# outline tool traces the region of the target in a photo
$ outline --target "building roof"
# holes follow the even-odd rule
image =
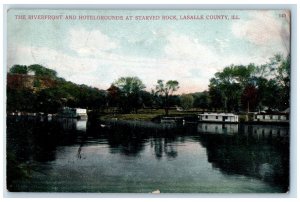
[[[204,113],[202,114],[198,114],[204,116],[210,115],[215,116],[239,116],[232,113]]]

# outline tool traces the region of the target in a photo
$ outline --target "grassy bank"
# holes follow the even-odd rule
[[[165,115],[165,111],[163,109],[153,110],[147,110],[143,109],[145,110],[139,110],[138,113],[124,114],[105,114],[101,116],[100,120],[108,120],[112,119],[125,120],[137,120],[150,121],[154,119],[159,116],[163,116]],[[169,114],[170,116],[174,116],[179,115],[177,116],[191,114],[195,114],[198,112],[192,111],[185,111],[169,110]]]
[[[110,113],[102,114],[100,118],[100,120],[109,120],[113,119],[124,120],[137,120],[150,121],[160,116],[165,116],[165,112],[163,109],[153,110],[147,109],[143,109],[138,111],[138,113],[122,114],[116,114]],[[169,116],[185,116],[194,115],[200,113],[200,111],[191,110],[189,111],[179,111],[171,109],[170,111],[169,109]],[[240,122],[244,122],[253,121],[253,114],[239,114],[239,118]]]

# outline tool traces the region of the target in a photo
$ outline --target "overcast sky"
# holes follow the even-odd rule
[[[7,33],[8,39],[7,64],[9,68],[16,63],[24,65],[37,64],[56,70],[59,76],[76,83],[89,85],[102,89],[106,89],[121,76],[138,76],[144,83],[149,91],[154,86],[158,79],[169,80],[178,80],[180,84],[179,93],[202,91],[208,88],[209,80],[218,71],[231,64],[242,64],[246,65],[250,63],[263,64],[276,53],[286,54],[289,50],[289,17],[288,12],[280,10],[268,11],[242,11],[234,10],[230,11],[222,10],[207,11],[201,10],[136,11],[132,10],[123,11],[117,10],[112,11],[96,10],[10,10],[8,14],[8,24]],[[78,15],[120,16],[146,16],[176,15],[178,20],[78,20]],[[76,15],[77,19],[73,20],[24,20],[16,19],[16,15]],[[217,15],[238,15],[240,20],[222,20],[206,19],[206,15],[213,17]],[[204,20],[180,20],[180,16],[203,15]]]

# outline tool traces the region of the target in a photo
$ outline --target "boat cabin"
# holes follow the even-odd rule
[[[239,116],[231,113],[204,113],[202,114],[198,114],[198,118],[200,122],[222,122],[235,123],[239,121]]]
[[[259,122],[288,122],[289,120],[289,114],[279,113],[277,114],[255,114],[254,117],[254,121]]]
[[[64,107],[58,112],[58,116],[60,117],[69,118],[78,118],[82,119],[83,117],[83,119],[87,118],[87,111],[86,109],[76,108]]]

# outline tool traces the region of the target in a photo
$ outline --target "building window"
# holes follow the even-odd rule
[[[206,114],[205,119],[208,119],[208,116]]]
[[[216,116],[216,119],[218,119],[218,116]]]

